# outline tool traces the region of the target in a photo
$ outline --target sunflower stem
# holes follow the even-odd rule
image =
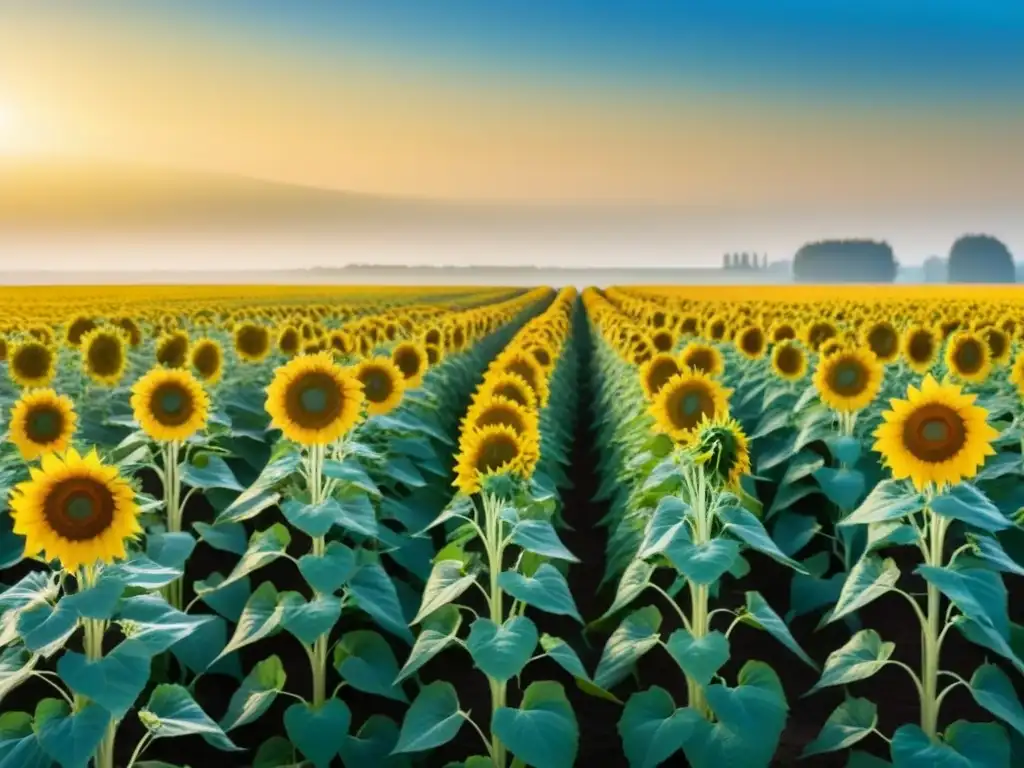
[[[312,704],[315,709],[323,705],[327,697],[327,667],[329,652],[329,633],[325,633],[316,638],[310,655],[312,679]],[[325,445],[316,444],[309,447],[306,458],[307,463],[306,472],[311,505],[317,505],[323,500],[324,492],[323,466],[325,458]],[[326,550],[326,537],[321,536],[312,538],[311,554],[321,558]],[[320,594],[314,590],[314,598]]]
[[[692,498],[692,508],[695,519],[693,543],[698,547],[708,543],[711,538],[712,525],[711,516],[713,505],[709,504],[707,498],[708,485],[706,475],[702,467],[696,469],[697,478],[696,491]],[[709,599],[708,585],[689,581],[691,604],[689,628],[694,640],[700,640],[708,634],[710,626]],[[687,675],[688,704],[704,718],[709,719],[710,712],[707,702],[704,687]]]
[[[501,505],[496,497],[486,494],[484,498],[484,514],[485,544],[488,560],[489,582],[490,589],[489,600],[490,620],[500,627],[504,622],[503,595],[499,582],[504,551],[500,514]],[[507,683],[488,677],[492,708],[492,721],[495,713],[506,706],[507,698]],[[507,760],[506,747],[496,735],[491,733],[491,754],[495,768],[505,768]]]
[[[183,513],[181,501],[181,487],[180,470],[178,465],[181,444],[177,441],[167,441],[162,446],[163,472],[163,484],[167,529],[169,533],[176,533],[182,531]],[[166,599],[176,610],[182,610],[184,600],[183,577],[179,577],[170,583],[166,589]]]
[[[922,637],[922,658],[921,727],[932,740],[936,739],[938,732],[938,723],[941,698],[938,691],[939,659],[941,651],[940,627],[943,617],[941,610],[941,595],[937,587],[929,582],[927,588],[927,597],[926,622]],[[925,513],[928,520],[927,541],[928,556],[926,560],[928,566],[942,567],[944,541],[948,523],[946,519],[933,513],[930,509],[926,508]]]

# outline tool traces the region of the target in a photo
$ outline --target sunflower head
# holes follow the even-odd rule
[[[882,412],[883,423],[874,432],[876,440],[873,449],[880,453],[895,479],[910,479],[918,490],[956,484],[974,477],[987,457],[996,453],[991,444],[999,433],[987,423],[988,411],[974,404],[975,396],[963,393],[960,386],[949,383],[939,383],[929,374],[924,379],[920,389],[910,386],[905,400],[895,399],[891,401],[892,410]]]
[[[24,392],[12,407],[9,428],[9,438],[27,462],[47,453],[64,451],[69,446],[76,427],[77,417],[71,400],[67,396],[59,395],[52,389],[37,389]]]
[[[425,344],[424,347],[427,359],[427,366],[432,367],[440,363],[443,358],[443,351],[440,346],[431,344]]]
[[[50,346],[38,341],[25,341],[15,344],[10,353],[8,364],[9,375],[14,383],[24,388],[46,386],[54,378],[56,365],[56,357],[54,349]]]
[[[288,357],[292,357],[298,353],[300,345],[300,333],[294,326],[285,326],[279,331],[277,342],[278,348],[281,353]]]
[[[876,356],[878,360],[884,363],[892,362],[898,357],[900,350],[900,337],[893,324],[887,321],[880,321],[869,326],[863,334],[864,342]]]
[[[484,396],[476,399],[469,409],[463,423],[463,429],[473,430],[495,425],[503,425],[512,428],[517,434],[524,435],[538,434],[539,427],[538,418],[536,412],[528,409],[519,403],[499,396]]]
[[[821,357],[812,380],[822,401],[836,411],[846,413],[856,412],[862,410],[873,402],[881,388],[883,375],[883,366],[870,350],[858,349],[840,349],[842,350]]]
[[[804,377],[808,369],[807,357],[803,350],[795,340],[788,340],[777,344],[773,347],[771,359],[773,372],[780,378],[787,381],[795,381]]]
[[[694,341],[687,344],[679,354],[678,361],[681,369],[693,369],[713,377],[719,377],[725,370],[724,360],[720,351],[714,346]]]
[[[105,386],[114,386],[123,378],[127,363],[126,348],[128,344],[127,334],[118,327],[95,328],[81,337],[80,344],[83,369],[90,379],[96,383]]]
[[[235,330],[234,337],[234,347],[239,358],[245,362],[254,363],[261,362],[270,354],[270,334],[268,329],[262,325],[255,323],[244,323]]]
[[[157,341],[156,358],[159,364],[168,368],[176,369],[183,368],[187,365],[190,340],[187,333],[183,331],[175,331],[167,333],[163,333]]]
[[[719,417],[713,420],[705,420],[700,423],[693,438],[692,451],[704,468],[705,474],[722,487],[738,489],[742,477],[750,472],[751,468],[748,440],[740,425],[735,419]]]
[[[387,413],[395,408],[401,402],[405,387],[405,380],[402,372],[389,357],[378,356],[362,361],[353,368],[353,375],[361,383],[369,414],[373,416]]]
[[[773,325],[770,333],[772,343],[777,344],[784,341],[797,339],[797,330],[793,324],[785,322],[778,322]]]
[[[1017,388],[1019,396],[1024,400],[1024,352],[1020,352],[1015,359],[1010,371],[1010,380]]]
[[[481,397],[490,395],[506,398],[518,403],[524,407],[533,410],[537,409],[537,401],[534,392],[525,379],[515,373],[493,373],[487,376],[481,388]]]
[[[1007,362],[1011,353],[1010,337],[1012,333],[1000,328],[988,328],[983,335],[988,345],[992,361],[994,365],[1002,366]]]
[[[514,348],[505,354],[497,361],[498,370],[508,373],[516,374],[526,381],[528,385],[534,393],[541,407],[546,406],[549,393],[545,373],[533,356]]]
[[[282,430],[285,438],[304,445],[331,444],[348,433],[360,420],[364,398],[361,384],[358,379],[335,362],[329,352],[320,354],[297,357],[276,369],[273,380],[267,389],[266,409],[271,417],[271,425]]]
[[[498,475],[509,475],[521,480],[528,480],[532,475],[539,457],[539,449],[536,435],[520,434],[507,425],[497,424],[463,432],[460,441],[460,450],[457,458],[455,487],[467,494],[477,493],[488,478]]]
[[[649,401],[654,399],[668,380],[681,372],[676,358],[669,354],[662,353],[655,356],[641,366],[639,372],[641,384],[645,395]]]
[[[992,368],[991,351],[989,345],[981,334],[968,331],[957,331],[950,336],[947,342],[945,353],[945,360],[948,371],[962,381],[973,383],[978,383],[986,380]]]
[[[737,333],[734,341],[737,348],[743,356],[749,359],[757,359],[763,356],[765,352],[767,344],[767,338],[762,328],[757,325],[751,325],[742,329]]]
[[[932,367],[937,355],[939,342],[935,332],[929,327],[918,325],[907,329],[903,338],[902,350],[908,366],[917,373],[925,373]]]
[[[132,388],[131,403],[135,417],[143,431],[154,440],[162,442],[184,441],[206,426],[209,409],[209,397],[196,377],[187,369],[155,367],[137,381]]]
[[[83,337],[88,333],[94,330],[97,326],[96,322],[91,317],[83,316],[77,316],[69,323],[67,327],[65,338],[69,346],[75,347],[79,346]]]
[[[206,338],[198,340],[193,346],[190,355],[192,367],[201,381],[211,385],[217,383],[221,377],[223,370],[223,353],[220,345],[215,339]]]
[[[113,320],[114,325],[124,331],[128,339],[128,343],[133,347],[137,347],[142,342],[143,336],[142,331],[137,321],[130,317],[121,317]]]
[[[653,347],[660,353],[665,353],[669,352],[674,348],[676,341],[675,334],[670,328],[660,327],[650,336]]]
[[[664,384],[650,406],[658,431],[666,434],[679,443],[689,443],[701,422],[706,419],[711,420],[727,416],[729,408],[728,398],[731,392],[706,374],[690,369],[672,377]]]
[[[392,351],[391,358],[394,363],[401,372],[407,388],[414,389],[420,386],[428,366],[427,353],[423,345],[415,342],[408,341],[397,344]]]
[[[94,449],[83,457],[72,448],[61,455],[52,453],[44,455],[40,469],[33,470],[31,479],[16,486],[11,496],[10,505],[14,532],[25,537],[25,552],[29,557],[42,553],[47,560],[57,560],[69,571],[101,562],[111,562],[125,556],[125,540],[141,533],[134,491],[125,479],[121,478],[116,467],[103,464]]]

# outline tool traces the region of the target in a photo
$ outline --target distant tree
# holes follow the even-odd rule
[[[725,271],[726,270],[730,269],[730,254],[727,253],[723,255],[722,267]]]
[[[990,235],[971,234],[960,237],[951,248],[948,261],[948,278],[951,283],[1016,283],[1016,274],[1012,256],[1005,244]]]
[[[923,265],[924,281],[928,283],[943,283],[947,281],[948,275],[948,267],[946,261],[940,257],[934,255],[927,258]]]
[[[749,269],[750,265],[749,255],[747,252],[743,252],[741,259],[741,268],[745,270]]]
[[[845,282],[894,282],[897,271],[897,264],[891,247],[888,243],[864,239],[821,241],[807,244],[800,248],[794,256],[792,268],[794,279],[798,282],[812,283]]]

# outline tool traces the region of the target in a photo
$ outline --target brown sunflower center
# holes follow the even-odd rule
[[[838,394],[845,397],[851,397],[861,394],[867,386],[868,378],[868,372],[860,361],[850,358],[839,360],[831,369],[829,379],[829,387]]]
[[[903,435],[904,446],[915,458],[927,463],[940,463],[955,457],[966,443],[966,423],[957,411],[943,404],[931,403],[917,408],[909,416],[904,424]]]
[[[953,359],[954,365],[957,371],[964,374],[973,374],[978,372],[982,367],[984,360],[984,353],[979,342],[973,339],[967,339],[958,344],[954,352]]]
[[[787,375],[794,375],[800,371],[802,365],[803,357],[800,351],[791,346],[784,346],[779,349],[775,357],[776,366],[779,371]]]
[[[392,395],[394,388],[391,378],[385,370],[371,367],[365,369],[360,376],[360,381],[362,382],[366,399],[374,403],[381,403],[385,401]]]
[[[105,531],[113,521],[115,509],[114,497],[105,485],[87,477],[71,477],[55,484],[49,491],[43,501],[43,512],[49,526],[61,537],[70,541],[82,541],[94,538]]]
[[[18,349],[12,361],[15,369],[21,376],[31,379],[38,379],[46,375],[49,369],[52,358],[48,348],[40,344],[30,343]]]
[[[195,409],[195,405],[192,392],[177,382],[169,381],[159,384],[153,391],[150,398],[150,408],[151,414],[155,421],[164,426],[180,426],[188,422]]]
[[[687,430],[696,427],[705,415],[710,418],[714,415],[715,405],[710,392],[702,384],[690,384],[679,388],[670,394],[667,403],[667,410],[668,416],[674,428]]]
[[[515,460],[519,454],[519,446],[514,436],[504,433],[499,433],[485,437],[478,450],[475,466],[480,473],[487,473],[496,471]]]
[[[896,348],[898,341],[895,332],[890,328],[886,326],[877,326],[871,330],[868,336],[868,343],[873,352],[878,356],[884,358],[892,355]]]
[[[680,324],[680,330],[685,334],[692,335],[696,333],[698,324],[697,318],[690,316],[686,316]]]
[[[34,406],[27,416],[25,422],[25,430],[28,437],[32,442],[39,444],[48,444],[59,438],[63,431],[64,423],[63,413],[58,409],[47,404]]]
[[[79,345],[83,336],[97,326],[93,320],[86,318],[79,318],[74,321],[69,328],[67,336],[69,342],[75,346]]]
[[[716,320],[709,325],[709,335],[712,340],[720,340],[724,337],[726,330],[726,325],[724,321]]]
[[[504,382],[494,387],[493,393],[498,396],[504,397],[518,403],[524,407],[528,406],[529,401],[527,395],[514,382]]]
[[[268,345],[268,334],[265,328],[258,326],[246,326],[239,330],[237,337],[237,347],[239,351],[247,355],[255,357],[262,356],[267,351]]]
[[[220,362],[220,356],[217,348],[212,344],[206,344],[197,349],[193,357],[193,365],[204,379],[214,375],[219,370]]]
[[[699,348],[688,353],[685,360],[685,364],[690,367],[705,373],[712,373],[714,368],[714,357],[711,351],[705,348]]]
[[[441,344],[441,334],[440,330],[436,328],[432,328],[426,332],[424,338],[425,344],[437,346]]]
[[[174,368],[178,368],[184,366],[188,343],[186,338],[179,336],[175,336],[165,341],[158,350],[157,355],[157,360],[162,364]]]
[[[421,361],[420,356],[416,350],[412,348],[404,348],[397,351],[394,358],[395,365],[402,371],[404,377],[408,379],[416,376],[419,372],[421,365]]]
[[[988,345],[992,356],[997,359],[1002,357],[1006,349],[1007,343],[1005,335],[997,331],[991,331],[987,336]]]
[[[281,334],[279,345],[281,351],[287,354],[293,353],[298,349],[299,343],[299,334],[293,329],[289,329]]]
[[[775,329],[773,336],[774,341],[778,342],[786,340],[795,339],[796,333],[793,327],[786,325],[782,325]]]
[[[912,361],[921,363],[929,361],[932,357],[934,353],[934,339],[930,333],[924,331],[914,332],[909,341],[908,348],[908,354]]]
[[[437,364],[440,359],[440,352],[438,346],[430,344],[426,346],[428,364],[432,366]]]
[[[741,347],[743,351],[751,355],[756,355],[760,354],[764,346],[764,337],[760,329],[753,328],[744,333],[741,339]]]
[[[123,351],[120,343],[115,337],[107,335],[100,335],[92,340],[87,351],[87,358],[90,369],[96,374],[102,376],[108,376],[116,374],[120,371],[123,365]]]
[[[507,426],[521,434],[526,429],[520,414],[513,408],[506,405],[496,404],[483,409],[475,420],[475,425],[479,428],[495,425]]]
[[[835,336],[836,331],[830,324],[820,323],[812,326],[808,334],[808,341],[813,349],[817,349],[827,340]]]
[[[652,395],[656,395],[671,377],[679,374],[679,369],[674,360],[669,359],[667,360],[659,360],[653,363],[648,371],[647,380],[648,387]]]
[[[655,348],[660,352],[668,352],[673,347],[673,338],[671,333],[666,331],[660,331],[653,336],[653,343]]]
[[[285,409],[289,419],[304,429],[324,429],[341,415],[344,397],[344,393],[334,378],[328,374],[321,372],[309,372],[301,375],[289,384],[285,394]]]
[[[510,372],[518,375],[522,377],[535,392],[537,388],[536,373],[533,367],[528,363],[522,360],[514,360],[507,365],[505,369]]]
[[[535,347],[532,351],[535,358],[539,364],[546,368],[550,365],[552,361],[551,356],[547,349],[540,347]]]

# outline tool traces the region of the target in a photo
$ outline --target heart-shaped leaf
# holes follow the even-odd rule
[[[529,619],[518,615],[499,626],[487,618],[478,618],[472,623],[466,646],[476,665],[489,677],[500,682],[506,681],[519,674],[531,657],[538,644],[539,636],[535,624]]]
[[[343,701],[331,697],[318,708],[304,701],[292,705],[285,711],[284,718],[285,729],[289,738],[306,759],[313,764],[314,768],[327,768],[341,751],[347,738],[351,721],[351,712]]]

